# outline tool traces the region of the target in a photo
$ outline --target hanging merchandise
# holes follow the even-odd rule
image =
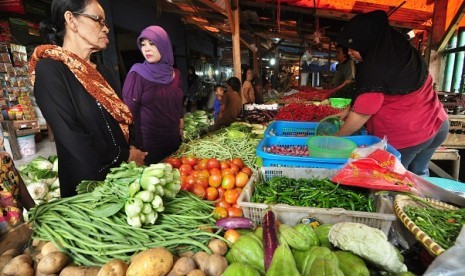
[[[28,74],[27,56],[26,47],[22,45],[10,44],[11,56],[6,44],[0,44],[0,79],[1,83],[0,92],[0,106],[4,117],[10,120],[35,120],[36,118],[35,111],[30,98],[32,94],[32,86],[29,79]]]

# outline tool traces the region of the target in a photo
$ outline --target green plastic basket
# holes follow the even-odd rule
[[[328,158],[349,158],[352,152],[357,146],[354,142],[348,139],[340,137],[332,136],[311,136],[307,141],[309,152],[309,157]]]
[[[341,109],[346,107],[347,106],[351,103],[351,99],[343,98],[329,98],[330,104],[332,107],[339,108]]]

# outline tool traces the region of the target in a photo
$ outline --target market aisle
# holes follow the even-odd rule
[[[36,154],[25,157],[18,160],[15,160],[14,162],[16,166],[24,165],[26,164],[38,156],[41,156],[46,158],[51,155],[56,155],[56,149],[55,142],[50,142],[48,138],[43,138],[40,142],[36,143]]]

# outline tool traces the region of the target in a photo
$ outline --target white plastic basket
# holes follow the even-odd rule
[[[342,208],[317,208],[292,206],[284,204],[279,204],[271,206],[267,204],[250,202],[254,189],[254,185],[259,185],[259,180],[257,177],[254,182],[250,181],[244,188],[238,199],[238,205],[242,208],[244,216],[250,219],[257,225],[262,225],[262,221],[265,214],[269,209],[273,210],[278,220],[283,223],[293,226],[303,219],[308,218],[315,219],[321,223],[330,224],[341,222],[355,222],[362,223],[381,230],[387,235],[390,229],[392,222],[396,220],[390,199],[386,196],[375,196],[376,212],[349,211]],[[267,180],[275,176],[284,176],[292,178],[305,178],[314,177],[327,178],[332,176],[338,171],[332,169],[310,168],[269,167],[261,167],[262,179]]]

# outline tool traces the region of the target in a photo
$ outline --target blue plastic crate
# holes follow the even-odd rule
[[[256,155],[262,159],[262,166],[269,167],[297,167],[320,168],[327,168],[332,169],[341,168],[346,163],[348,159],[336,158],[318,158],[307,156],[304,157],[300,156],[291,156],[268,153],[264,151],[264,147],[269,147],[273,145],[286,147],[297,146],[306,146],[307,137],[293,137],[271,136],[265,136],[258,145],[256,149]],[[357,146],[370,146],[382,140],[376,136],[364,135],[360,135],[358,136],[349,136],[343,137],[351,140],[357,144]],[[387,151],[400,159],[400,153],[388,143]]]
[[[283,136],[298,137],[303,137],[315,135],[315,130],[319,122],[305,122],[283,121],[275,121],[270,123],[265,131],[265,135]]]
[[[265,131],[264,136],[273,136],[296,137],[306,137],[315,135],[316,128],[319,122],[307,122],[285,121],[275,121],[270,123]],[[360,135],[367,135],[366,130],[362,129],[360,132]]]

